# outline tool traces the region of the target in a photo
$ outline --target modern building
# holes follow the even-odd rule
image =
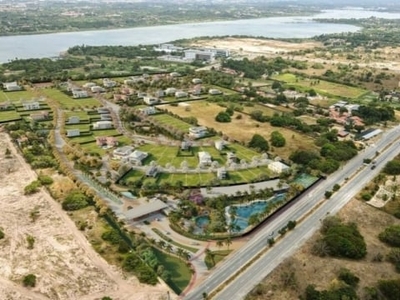
[[[125,146],[118,148],[113,151],[113,157],[117,159],[122,159],[127,157],[133,152],[134,148],[131,146]]]
[[[167,44],[161,44],[157,47],[154,48],[155,51],[169,53],[175,52],[179,52],[183,50],[183,48],[181,47],[179,47],[169,43],[165,43]]]
[[[40,109],[40,103],[37,101],[35,101],[31,100],[33,101],[28,101],[22,102],[22,106],[23,106],[25,110],[33,110]]]
[[[268,165],[268,168],[272,171],[278,174],[280,174],[284,172],[289,170],[290,168],[290,167],[286,165],[279,161],[274,161]]]
[[[221,180],[226,179],[227,177],[227,170],[223,167],[222,167],[218,169],[217,172],[217,178]]]
[[[184,98],[188,96],[188,93],[183,91],[176,91],[175,93],[175,97],[178,98]]]
[[[153,115],[157,113],[158,112],[154,106],[148,106],[150,107],[139,108],[139,112],[142,114],[147,115]]]
[[[6,91],[21,91],[22,89],[22,87],[15,81],[13,82],[3,83],[3,89]]]
[[[94,86],[93,86],[90,88],[92,93],[104,93],[106,91],[103,87],[96,85]]]
[[[94,130],[103,129],[108,129],[113,128],[113,124],[112,121],[96,121],[98,122],[93,123],[93,128]]]
[[[222,151],[224,149],[225,145],[225,141],[221,140],[216,140],[214,143],[215,148],[219,151]]]
[[[49,112],[47,111],[41,111],[43,112],[39,112],[31,114],[30,113],[30,118],[34,121],[40,121],[49,119]]]
[[[80,136],[80,129],[71,129],[67,130],[67,137],[73,137]]]
[[[236,163],[238,160],[238,159],[235,153],[231,152],[228,152],[226,156],[227,156],[227,160],[228,164]]]
[[[148,153],[137,150],[133,151],[128,157],[128,159],[132,164],[137,165],[141,165],[143,160],[148,157]]]
[[[207,92],[211,95],[219,95],[223,93],[218,89],[211,89]]]
[[[168,208],[168,205],[162,201],[157,199],[153,200],[152,200],[147,203],[134,208],[129,210],[125,213],[125,216],[127,220],[138,221],[145,218],[150,216],[153,214],[163,212],[164,209]]]
[[[78,116],[70,116],[68,119],[67,124],[79,124],[80,122],[80,117]]]
[[[143,101],[148,105],[153,105],[158,103],[161,101],[157,98],[149,96],[145,96],[144,98],[143,96]]]
[[[206,166],[211,165],[212,161],[212,157],[211,156],[208,152],[202,151],[200,152],[198,152],[199,164],[202,166]]]
[[[200,138],[205,137],[208,133],[208,129],[205,127],[201,126],[197,126],[195,127],[190,127],[189,130],[189,136],[195,138]]]
[[[72,92],[72,97],[75,99],[88,98],[89,96],[88,97],[88,92],[84,90],[80,89],[73,89]]]
[[[114,147],[118,145],[118,142],[116,138],[111,136],[99,136],[101,137],[96,137],[96,144],[101,147]]]

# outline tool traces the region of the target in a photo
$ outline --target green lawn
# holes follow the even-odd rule
[[[60,103],[62,108],[70,110],[75,108],[82,108],[80,109],[87,108],[100,107],[103,105],[96,99],[92,98],[78,99],[74,99],[70,97],[62,92],[56,89],[43,89],[42,92],[44,94],[48,97]]]
[[[14,120],[19,119],[21,119],[21,117],[19,113],[18,113],[14,110],[10,111],[0,111],[0,122],[5,122]]]
[[[192,273],[190,269],[185,262],[178,258],[170,255],[168,255],[155,248],[153,248],[156,255],[161,264],[165,267],[165,269],[171,272],[171,280],[167,283],[174,291],[178,295],[182,293],[189,283],[192,275]]]
[[[7,101],[14,102],[18,102],[22,100],[27,101],[32,100],[33,98],[37,98],[39,97],[32,92],[30,91],[22,91],[8,92],[0,91],[0,103],[3,102]]]
[[[97,153],[101,155],[101,156],[106,154],[107,150],[108,149],[104,149],[98,146],[94,140],[92,143],[82,144],[81,147],[85,150],[90,153]],[[115,138],[118,140],[118,147],[120,147],[125,145],[129,145],[133,142],[130,139],[124,136],[119,136]],[[94,138],[94,136],[91,137]]]
[[[158,235],[164,240],[171,244],[183,249],[184,249],[190,252],[195,253],[200,249],[184,245],[176,242],[166,235],[162,233],[159,229],[155,228],[152,228],[152,232],[153,231]]]
[[[90,118],[94,118],[99,117],[101,116],[97,114],[89,115],[88,115],[86,111],[78,110],[80,111],[77,110],[73,111],[65,111],[65,120],[68,121],[68,118],[72,116],[77,116],[79,117],[81,121],[89,121]]]
[[[174,127],[183,131],[188,131],[190,127],[194,126],[171,116],[167,114],[159,114],[157,115],[152,116],[149,118],[153,118],[157,120],[162,124],[166,126],[170,126]]]
[[[292,86],[304,91],[306,91],[310,89],[314,89],[317,93],[329,96],[329,95],[338,97],[351,98],[355,99],[361,97],[369,92],[367,90],[355,87],[352,87],[344,85],[323,80],[319,80],[319,83],[315,85],[311,85],[311,82],[316,80],[306,79],[302,77],[293,74],[287,73],[273,76],[273,79],[278,80],[285,82],[288,86]]]

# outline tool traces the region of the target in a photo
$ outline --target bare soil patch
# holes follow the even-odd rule
[[[319,233],[315,234],[312,238],[291,257],[284,262],[269,276],[263,282],[264,295],[258,297],[254,296],[248,299],[266,300],[265,299],[271,300],[298,299],[299,295],[303,293],[307,285],[311,284],[315,285],[317,289],[326,289],[335,284],[338,272],[342,268],[346,268],[360,278],[360,282],[358,286],[358,294],[361,295],[364,287],[374,286],[378,280],[382,279],[397,278],[398,276],[393,265],[387,262],[372,262],[373,257],[379,253],[384,255],[389,251],[389,247],[379,241],[377,236],[385,227],[395,223],[400,224],[399,220],[360,201],[353,199],[349,204],[345,206],[339,214],[339,217],[346,222],[354,222],[358,224],[358,227],[366,242],[368,252],[367,257],[359,261],[331,258],[327,257],[323,258],[311,254],[311,248],[316,239],[319,237]],[[296,286],[292,287],[284,286],[283,281],[292,270],[295,274],[296,282]]]
[[[0,221],[0,226],[6,237],[0,241],[0,299],[99,299],[106,296],[122,300],[159,299],[167,294],[167,287],[161,284],[156,287],[141,285],[135,277],[126,278],[117,268],[110,265],[96,253],[80,231],[76,227],[73,222],[60,207],[44,190],[30,196],[24,196],[23,188],[35,178],[35,174],[17,153],[6,134],[0,132],[0,166],[9,166],[0,168],[0,210],[2,214]],[[28,289],[22,286],[21,281],[23,277],[30,273],[34,274],[38,277],[36,287]],[[33,249],[28,249],[27,238],[28,234],[35,239]],[[11,149],[13,158],[5,158],[5,148]],[[36,210],[37,219],[33,221],[30,214]],[[8,160],[12,161],[11,165]]]

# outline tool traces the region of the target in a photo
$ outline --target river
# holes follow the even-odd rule
[[[179,39],[203,36],[215,36],[238,35],[258,36],[274,38],[307,38],[323,34],[358,31],[359,27],[343,24],[331,24],[315,22],[312,18],[366,18],[372,16],[384,18],[400,18],[400,14],[362,10],[349,9],[345,10],[329,10],[313,16],[301,17],[280,17],[201,23],[194,23],[171,25],[95,31],[67,32],[46,34],[24,35],[0,37],[0,64],[16,58],[32,58],[53,57],[57,56],[62,52],[75,45],[131,45],[163,43]]]

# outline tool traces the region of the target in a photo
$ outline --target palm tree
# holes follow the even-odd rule
[[[229,246],[232,244],[231,237],[227,237],[225,240],[225,245],[227,246],[227,250],[229,250]]]
[[[158,242],[158,246],[163,249],[166,245],[166,242],[163,240],[159,240]]]
[[[172,245],[168,243],[166,246],[166,251],[169,253],[171,253],[173,249]]]
[[[180,258],[181,256],[182,258],[184,251],[182,248],[178,248],[177,250],[177,254]]]
[[[191,257],[190,253],[186,251],[183,251],[182,255],[185,260],[189,261]]]
[[[223,246],[224,242],[222,240],[218,240],[216,243],[216,245],[218,248],[219,249]]]

